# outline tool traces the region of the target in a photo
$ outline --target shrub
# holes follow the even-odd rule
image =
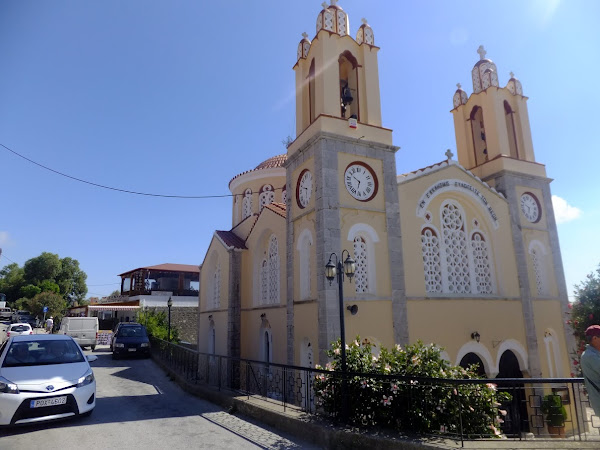
[[[457,379],[475,379],[479,378],[474,370],[452,365],[441,357],[441,349],[432,344],[426,346],[420,341],[403,349],[399,345],[390,350],[381,347],[379,355],[373,354],[373,345],[365,339],[362,343],[359,337],[346,348],[348,379],[346,385],[346,394],[349,404],[349,423],[359,426],[384,426],[417,433],[443,433],[456,434],[460,432],[471,437],[500,436],[498,425],[503,422],[501,417],[507,413],[499,409],[500,402],[510,401],[510,395],[496,391],[495,385],[482,383],[458,384],[446,380]],[[342,402],[341,397],[342,384],[340,374],[329,374],[325,372],[315,376],[316,402],[324,412],[336,416],[340,414]],[[341,371],[341,349],[339,340],[333,343],[327,355],[333,360],[325,366],[326,371]]]
[[[162,340],[168,340],[168,317],[165,311],[147,310],[145,311],[139,311],[137,317],[137,321],[145,326],[149,335]],[[179,331],[171,322],[171,342],[179,342]]]
[[[546,422],[551,426],[558,427],[564,426],[567,415],[565,407],[563,405],[561,397],[555,394],[548,394],[543,398],[541,406],[541,410],[545,417]]]

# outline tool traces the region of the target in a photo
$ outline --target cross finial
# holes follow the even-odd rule
[[[330,0],[330,2],[332,6],[336,6],[336,5],[338,1],[339,0]]]
[[[367,25],[368,23],[366,18],[362,18],[361,21],[363,24]]]
[[[451,160],[454,155],[453,154],[449,148],[445,153],[445,156],[446,154],[448,160]]]
[[[513,72],[511,71],[509,74],[511,78],[515,78],[513,77],[515,76]]]
[[[327,9],[328,6],[326,2],[324,2],[320,5],[324,8],[322,9]]]
[[[484,45],[480,45],[477,51],[477,52],[480,56],[480,60],[486,59],[485,58],[486,52],[483,46]]]
[[[461,89],[462,85],[461,87],[461,83],[457,83],[456,85],[458,89]]]
[[[302,33],[303,38],[307,39],[308,38],[308,34],[305,32]]]

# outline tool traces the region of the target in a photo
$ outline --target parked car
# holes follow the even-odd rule
[[[13,312],[12,319],[12,323],[26,323],[30,324],[32,328],[35,328],[37,324],[36,322],[37,322],[36,318],[28,311],[23,310],[20,310]]]
[[[6,337],[9,338],[13,336],[22,335],[24,334],[27,335],[33,334],[33,330],[31,326],[27,323],[18,323],[14,324],[11,324],[8,328],[6,332]]]
[[[85,356],[79,346],[70,336],[41,334],[13,336],[0,347],[0,425],[15,425],[91,414],[95,406],[96,396],[96,384],[93,372],[89,363],[97,359],[95,355]]]
[[[65,334],[71,336],[82,347],[89,346],[93,352],[97,344],[97,335],[99,327],[97,317],[64,317],[63,316],[58,334]]]
[[[11,308],[7,307],[0,307],[0,321],[10,321],[12,318],[12,312]]]
[[[123,356],[142,355],[148,357],[150,356],[150,342],[145,327],[138,323],[121,323],[113,335],[111,347],[113,360]]]

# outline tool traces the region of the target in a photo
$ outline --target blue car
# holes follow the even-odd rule
[[[138,323],[121,323],[113,336],[111,345],[112,349],[112,355],[113,359],[117,359],[122,356],[141,356],[150,357],[150,342],[145,327]]]

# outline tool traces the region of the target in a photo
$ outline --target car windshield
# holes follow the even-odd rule
[[[20,332],[29,331],[30,329],[31,328],[27,325],[18,325],[10,327],[12,328],[9,330],[15,332]]]
[[[76,363],[85,361],[84,357],[76,343],[71,340],[36,340],[24,342],[13,342],[10,347],[4,360],[2,367],[13,367],[42,365]]]
[[[120,337],[145,337],[146,335],[144,328],[140,326],[134,327],[128,326],[130,327],[121,327],[118,332],[117,336]]]

